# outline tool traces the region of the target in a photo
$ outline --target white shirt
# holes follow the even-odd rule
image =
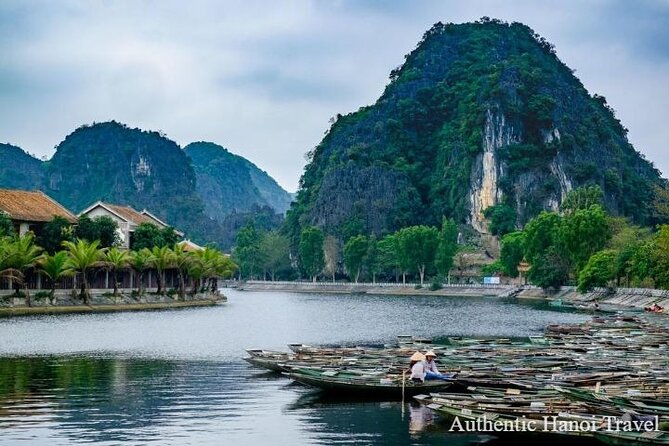
[[[417,363],[412,366],[410,379],[419,379],[424,382],[425,376],[425,366],[423,362],[424,361],[418,361]]]
[[[440,373],[437,368],[436,363],[434,360],[429,360],[431,361],[425,360],[424,369],[428,371],[430,371],[434,373]]]

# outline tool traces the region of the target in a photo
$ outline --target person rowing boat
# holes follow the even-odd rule
[[[419,352],[415,352],[410,359],[410,363],[409,367],[411,372],[410,379],[415,383],[421,383],[425,381],[426,374],[425,371],[425,356]]]

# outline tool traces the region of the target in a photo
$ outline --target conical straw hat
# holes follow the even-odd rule
[[[431,356],[436,358],[437,356],[434,352],[433,350],[430,350],[425,353],[425,357],[427,357]]]
[[[415,352],[411,357],[410,360],[413,361],[421,361],[425,359],[425,356],[419,352]]]

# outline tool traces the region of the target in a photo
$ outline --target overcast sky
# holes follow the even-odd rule
[[[216,142],[256,163],[289,191],[295,190],[305,163],[304,154],[319,142],[327,128],[329,118],[374,102],[388,81],[388,72],[399,64],[433,22],[466,22],[485,16],[526,23],[555,45],[559,57],[575,71],[590,92],[604,95],[630,133],[631,142],[665,173],[669,173],[667,109],[669,105],[669,0],[643,1],[568,0],[556,1],[264,1],[60,1],[0,0],[0,141],[12,143],[40,157],[53,155],[55,146],[80,124],[116,119],[132,127],[162,131],[182,146],[201,139]]]

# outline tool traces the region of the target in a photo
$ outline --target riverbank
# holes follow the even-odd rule
[[[221,294],[204,293],[186,297],[186,300],[179,300],[177,295],[171,296],[160,295],[148,291],[141,297],[134,296],[132,292],[124,293],[114,296],[107,292],[99,292],[95,289],[92,293],[91,305],[84,305],[79,298],[63,292],[57,292],[56,297],[53,304],[43,297],[32,296],[32,305],[27,307],[24,297],[11,294],[0,295],[1,304],[0,309],[0,317],[9,316],[43,315],[54,314],[128,312],[177,309],[184,308],[213,306],[227,301],[226,297]]]
[[[43,306],[34,306],[30,307],[24,306],[10,307],[0,308],[0,316],[17,316],[59,314],[82,313],[100,313],[123,312],[160,310],[212,306],[227,301],[223,299],[214,300],[208,299],[206,300],[183,301],[167,302],[141,303],[120,304],[116,305],[111,304],[93,305],[88,306],[84,305]]]
[[[415,295],[436,296],[507,297],[514,292],[519,291],[518,287],[510,285],[466,285],[462,284],[444,285],[441,289],[431,290],[429,284],[420,287],[413,283],[408,284],[394,283],[367,283],[327,282],[311,282],[247,281],[230,285],[241,291],[271,291],[305,293],[363,294],[380,295],[417,296]]]
[[[615,289],[597,288],[587,293],[581,293],[574,287],[566,286],[557,291],[548,293],[541,288],[533,286],[499,285],[483,285],[457,284],[445,285],[437,290],[432,290],[429,285],[417,288],[417,284],[379,283],[315,282],[295,282],[247,281],[230,285],[241,291],[270,291],[309,293],[370,294],[370,295],[431,296],[492,297],[506,298],[511,297],[526,299],[544,299],[559,300],[577,305],[591,305],[597,302],[617,307],[642,309],[655,303],[664,308],[669,308],[669,290],[663,290],[639,288],[619,288]]]

